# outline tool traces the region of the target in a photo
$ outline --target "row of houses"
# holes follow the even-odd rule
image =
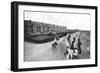
[[[64,26],[60,26],[52,24],[47,23],[39,22],[28,20],[24,20],[24,34],[26,35],[30,35],[28,36],[32,35],[45,34],[52,33],[56,33],[65,32],[67,29],[68,28]]]

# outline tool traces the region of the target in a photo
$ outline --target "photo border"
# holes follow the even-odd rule
[[[57,4],[43,3],[29,2],[23,2],[13,1],[15,2],[11,2],[11,70],[16,72],[17,71],[24,71],[39,70],[43,70],[58,69],[72,68],[76,68],[89,67],[96,67],[97,65],[97,57],[98,59],[97,53],[98,55],[97,50],[97,45],[98,47],[97,43],[98,45],[97,40],[98,40],[97,33],[98,33],[97,28],[97,6],[90,6],[76,5],[61,4]],[[32,68],[20,68],[22,69],[18,68],[18,6],[20,5],[26,5],[39,6],[43,6],[58,7],[63,7],[67,8],[65,7],[71,8],[75,8],[90,9],[95,9],[95,64],[91,64],[81,65],[67,66],[58,66],[46,67]]]

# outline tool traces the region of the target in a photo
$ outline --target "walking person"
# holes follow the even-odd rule
[[[66,47],[66,52],[64,53],[65,59],[66,60],[70,59],[69,58],[69,54],[68,49],[70,47]]]
[[[82,44],[79,38],[78,41],[78,46],[77,44],[78,49],[78,53],[81,54],[82,52],[81,48]]]
[[[66,34],[65,40],[66,48],[66,52],[64,53],[65,57],[65,59],[72,59],[73,55],[72,54],[72,50],[70,49],[70,45],[68,39],[69,33],[67,36]]]
[[[74,37],[70,48],[73,50],[74,50],[74,49],[75,37]]]
[[[67,39],[68,41],[70,45],[71,34],[69,32],[68,37]]]
[[[71,45],[72,55],[73,56],[72,59],[73,59],[77,58],[78,54],[77,46],[76,48],[75,46],[76,38],[74,37]]]
[[[53,42],[52,47],[56,48],[57,44],[57,42],[59,39],[60,38],[56,35],[54,39],[54,44]]]

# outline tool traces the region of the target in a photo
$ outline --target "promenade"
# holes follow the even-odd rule
[[[27,61],[37,61],[50,60],[64,60],[64,56],[65,48],[64,41],[61,41],[65,38],[63,36],[61,39],[60,37],[59,44],[58,43],[57,48],[53,48],[52,45],[54,42],[54,41],[46,43],[41,44],[37,44],[28,42],[25,41],[24,46],[25,44],[24,48],[25,46],[25,52],[24,50],[25,55],[24,53],[25,57],[24,56],[26,62]]]
[[[24,44],[24,48],[25,46],[24,51],[24,60],[25,62],[34,61],[43,61],[58,60],[65,60],[64,54],[66,50],[66,47],[64,39],[65,39],[65,36],[64,36],[60,38],[58,42],[58,46],[57,44],[56,48],[52,47],[52,44],[55,42],[53,41],[46,43],[38,44],[25,41]],[[81,53],[79,57],[81,58],[79,59],[86,59],[90,57],[87,51],[87,44],[91,42],[90,41],[88,42],[85,40],[87,39],[82,39],[87,37],[85,33],[81,35],[80,38],[81,39],[83,40],[81,40],[82,44],[82,55]],[[74,37],[76,33],[73,35],[71,36]]]

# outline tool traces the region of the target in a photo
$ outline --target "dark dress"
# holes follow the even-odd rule
[[[80,55],[82,51],[81,50],[81,46],[82,44],[80,40],[78,40],[78,47],[79,53]]]
[[[70,49],[74,50],[74,41],[73,41],[70,47]]]

